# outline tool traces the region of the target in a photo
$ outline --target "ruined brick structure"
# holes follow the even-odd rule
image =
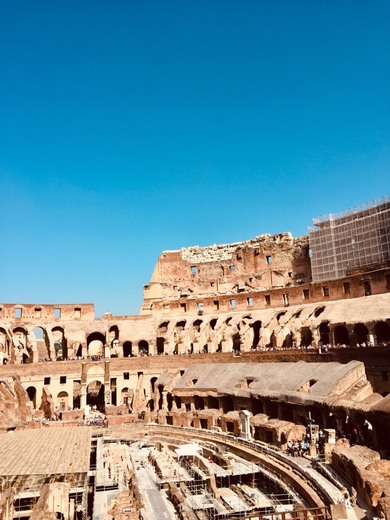
[[[322,427],[349,434],[354,427],[360,438],[385,456],[389,456],[390,427],[390,260],[386,260],[385,239],[381,258],[370,257],[372,261],[358,262],[328,279],[312,280],[312,254],[319,255],[308,236],[294,238],[289,232],[276,235],[261,235],[245,242],[207,247],[192,247],[163,252],[157,262],[149,284],[145,286],[142,309],[139,316],[114,316],[108,313],[96,320],[93,304],[0,304],[0,428],[4,431],[22,424],[60,418],[68,424],[79,424],[88,406],[95,406],[106,413],[109,425],[113,427],[147,420],[178,428],[218,429],[278,445],[283,445],[283,437],[297,437],[306,429],[309,415]],[[388,234],[388,203],[381,207],[380,232]],[[359,251],[360,244],[355,233],[353,245]],[[243,409],[248,416],[244,421],[240,415]],[[355,211],[356,220],[366,217]],[[365,259],[370,258],[363,243]]]

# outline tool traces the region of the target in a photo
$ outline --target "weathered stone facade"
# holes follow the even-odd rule
[[[309,425],[348,436],[353,432],[359,442],[389,458],[390,432],[390,262],[363,265],[346,271],[345,277],[312,283],[308,236],[293,238],[288,232],[277,235],[261,235],[251,240],[232,244],[189,248],[161,253],[149,284],[145,286],[142,309],[139,316],[114,316],[108,313],[96,320],[93,304],[2,304],[0,310],[0,427],[4,431],[22,426],[39,427],[42,423],[76,425],[84,423],[91,407],[105,413],[107,424],[114,428],[139,422],[157,423],[161,426],[222,432],[283,447],[289,440],[303,437]],[[64,485],[45,488],[39,508],[51,516],[46,497],[57,495],[59,501],[67,502],[68,488]],[[377,500],[372,508],[385,509],[385,501]],[[360,492],[369,493],[363,483]]]

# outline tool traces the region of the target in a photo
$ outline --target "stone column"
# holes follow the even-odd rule
[[[81,410],[85,410],[87,403],[87,398],[86,400],[87,394],[87,377],[86,362],[82,362],[81,365],[82,370],[81,373],[81,385],[80,404],[80,408]]]
[[[105,360],[104,365],[104,386],[105,384],[104,392],[104,396],[105,406],[109,406],[111,403],[111,396],[110,375],[110,362],[109,360]]]

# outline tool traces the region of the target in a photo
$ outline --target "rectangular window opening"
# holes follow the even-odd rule
[[[303,300],[308,300],[310,298],[310,294],[309,289],[304,289],[303,292]]]
[[[197,274],[198,271],[196,266],[191,266],[191,274],[193,275]]]
[[[219,301],[217,300],[213,302],[214,304],[214,308],[215,310],[219,310]]]
[[[343,290],[344,294],[350,294],[350,283],[348,282],[344,282],[343,285]]]
[[[49,377],[44,377],[44,385],[49,385],[51,381],[51,378]]]
[[[253,306],[253,299],[252,297],[248,297],[247,300],[247,305],[249,306]]]
[[[66,384],[66,376],[60,376],[60,384]]]
[[[22,308],[15,308],[14,311],[14,316],[16,319],[21,318],[22,318]]]
[[[369,280],[364,280],[363,283],[364,291],[364,295],[367,296],[371,295],[372,293],[371,288],[371,284]]]
[[[186,312],[187,308],[186,304],[185,303],[181,303],[180,305],[180,309],[182,312]]]
[[[61,318],[61,309],[59,308],[54,308],[54,318]]]
[[[76,307],[74,310],[74,314],[75,318],[80,318],[81,316],[81,308]]]
[[[123,375],[124,380],[129,380],[130,378],[130,374],[128,372],[124,372]]]
[[[267,306],[271,305],[271,296],[269,295],[265,295],[264,298],[265,305]]]
[[[323,289],[323,296],[325,297],[329,297],[330,295],[330,291],[329,287],[325,286],[321,289]]]
[[[272,257],[271,255],[267,255],[266,257],[266,261],[268,265],[271,265],[272,263]]]

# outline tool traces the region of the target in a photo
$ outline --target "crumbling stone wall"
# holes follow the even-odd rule
[[[30,401],[26,392],[20,382],[17,378],[0,380],[0,428],[6,429],[6,428],[20,424],[24,424],[30,420],[31,420],[31,410]]]
[[[388,518],[388,512],[390,509],[390,460],[381,460],[380,454],[366,447],[357,445],[351,447],[346,440],[337,443],[332,453],[332,463],[338,470],[356,489],[358,495],[363,497],[367,504],[375,511],[377,516],[381,518]]]
[[[262,235],[248,241],[222,245],[215,245],[207,247],[194,247],[184,248],[179,251],[165,251],[159,258],[150,282],[144,289],[144,312],[157,299],[174,299],[178,297],[235,294],[256,290],[306,283],[311,281],[308,236],[293,238],[289,232],[276,235]]]

